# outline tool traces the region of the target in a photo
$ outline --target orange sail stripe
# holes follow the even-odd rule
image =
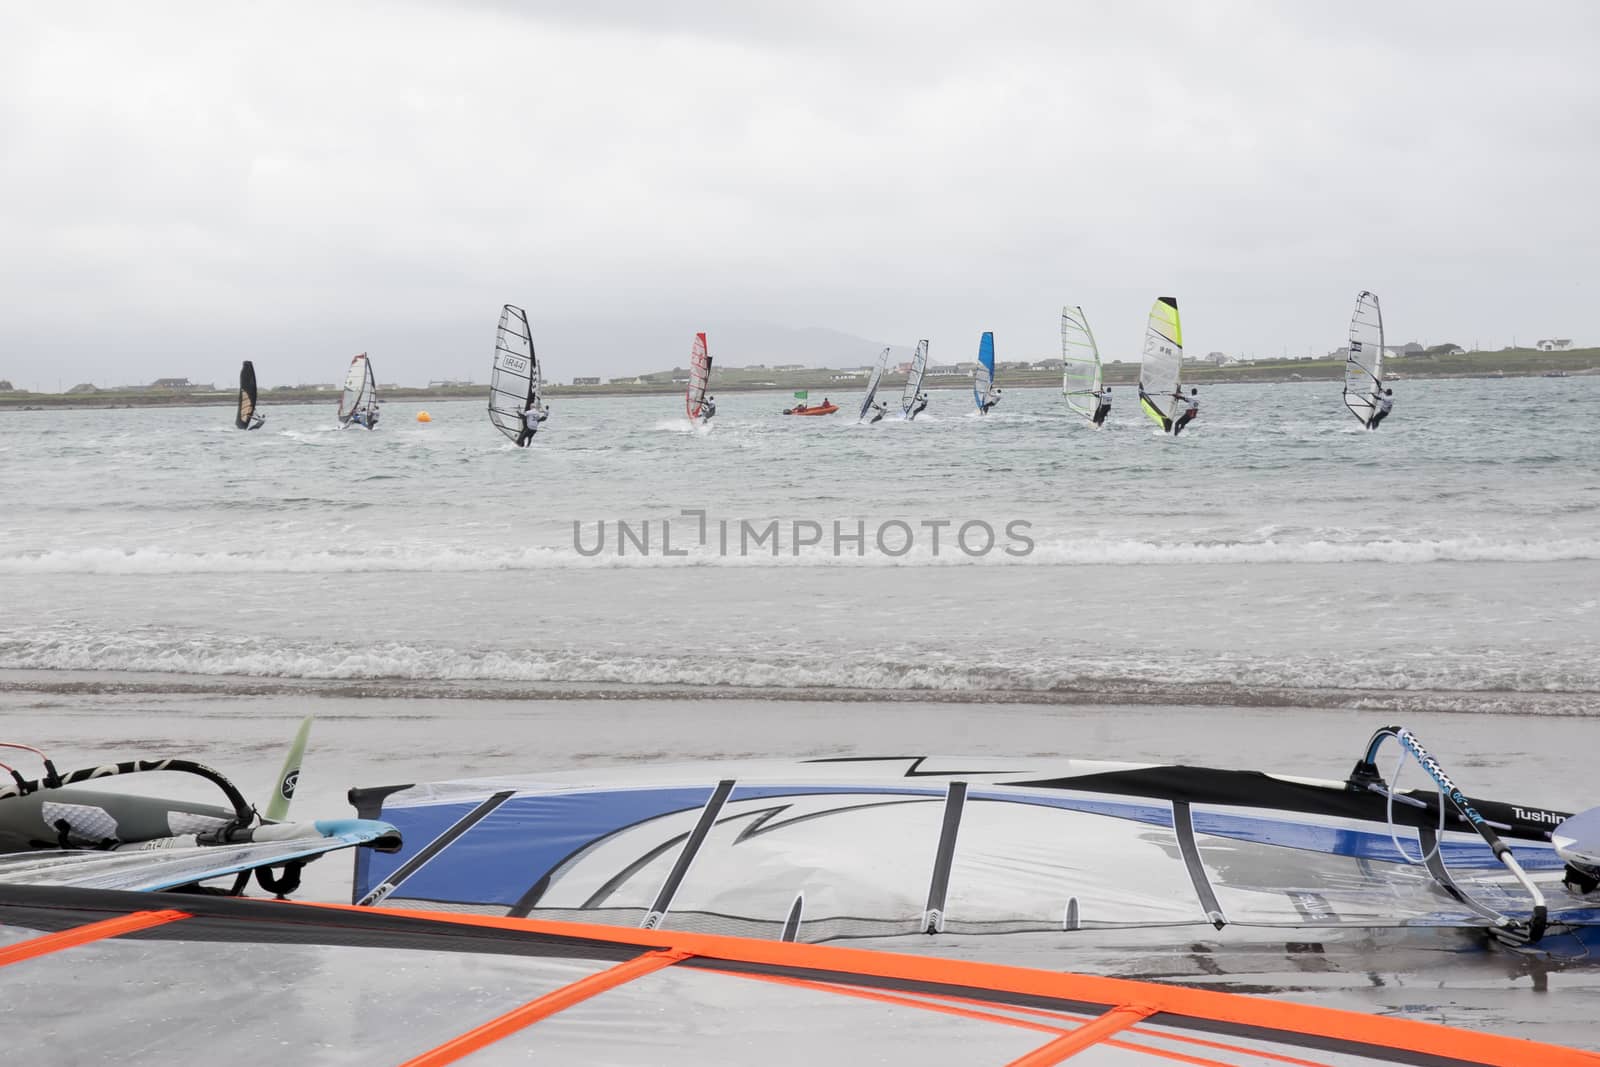
[[[729,936],[405,909],[403,914],[481,928],[527,931],[676,951],[698,958],[811,972],[830,972],[1111,1005],[1154,1004],[1158,1012],[1262,1029],[1270,1041],[1274,1031],[1432,1054],[1495,1067],[1523,1067],[1535,1061],[1543,1067],[1600,1067],[1600,1054],[1550,1046],[1520,1038],[1455,1030],[1423,1022],[1227,994],[1210,990],[1163,987],[1122,979],[1040,971],[998,964],[948,960],[834,946],[748,940]],[[288,906],[361,910],[352,905],[297,903]]]
[[[136,912],[115,918],[87,924],[9,945],[0,950],[0,966],[46,955],[72,947],[188,918],[189,913],[173,910]]]
[[[402,1067],[440,1067],[454,1062],[538,1021],[606,991],[662,969],[687,958],[687,952],[654,951],[564,986],[500,1016],[406,1062]]]
[[[1084,1050],[1100,1043],[1106,1038],[1124,1030],[1156,1012],[1157,1008],[1147,1005],[1123,1005],[1011,1062],[1007,1067],[1051,1067]]]

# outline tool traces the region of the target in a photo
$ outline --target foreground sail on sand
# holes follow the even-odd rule
[[[807,941],[936,933],[975,935],[1053,931],[1080,942],[1099,929],[1229,926],[1307,930],[1402,928],[1483,931],[1515,950],[1580,956],[1600,944],[1597,902],[1563,884],[1568,862],[1550,839],[1570,815],[1536,806],[1440,797],[1459,795],[1409,731],[1394,727],[1375,733],[1347,781],[1324,781],[1246,771],[1072,760],[957,759],[926,756],[750,761],[574,772],[352,790],[359,816],[393,823],[406,839],[402,854],[358,856],[353,899],[366,904],[408,900],[501,914],[655,927],[662,925]],[[1447,788],[1391,791],[1374,763],[1392,739]]]
[[[71,1016],[70,1026],[21,1025],[8,1028],[7,1049],[20,1063],[98,1063],[124,1060],[133,1034],[150,1062],[188,1062],[202,1041],[207,1062],[229,1063],[352,1061],[437,1067],[461,1061],[635,1064],[639,1065],[875,1063],[1052,1065],[1293,1064],[1307,1066],[1598,1067],[1597,1054],[1443,1026],[1216,992],[1016,967],[658,929],[625,929],[495,917],[197,897],[176,900],[105,891],[0,886],[0,961],[9,1018],[35,1020]]]

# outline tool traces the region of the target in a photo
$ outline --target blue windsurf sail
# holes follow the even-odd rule
[[[974,394],[975,404],[980,414],[986,413],[993,403],[995,371],[994,339],[992,332],[986,331],[981,338],[978,359],[981,368],[974,380]]]

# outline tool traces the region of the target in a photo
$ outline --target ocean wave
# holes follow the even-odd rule
[[[1568,698],[1577,714],[1588,713],[1600,686],[1600,669],[1578,653],[1555,661],[1531,661],[1464,651],[1420,661],[1414,656],[1227,656],[1178,650],[1158,656],[1101,654],[1043,659],[1033,654],[975,659],[960,650],[922,649],[914,657],[885,653],[851,655],[781,647],[685,655],[605,648],[465,648],[405,642],[323,643],[258,637],[187,633],[169,630],[113,631],[67,624],[0,632],[0,669],[153,673],[332,682],[495,683],[788,691],[813,695],[830,691],[991,699],[1088,700],[1209,704],[1270,697],[1274,703],[1337,703],[1378,708],[1422,697],[1471,694],[1483,700],[1515,703],[1534,698]]]
[[[668,567],[898,567],[939,566],[1167,566],[1209,564],[1420,564],[1440,562],[1523,563],[1600,560],[1600,539],[1573,538],[1537,539],[1448,538],[1444,539],[1159,541],[1124,539],[1033,540],[1031,551],[1018,541],[1007,541],[1001,530],[988,551],[971,555],[953,543],[948,531],[936,552],[925,540],[896,555],[879,550],[869,526],[865,551],[858,555],[850,543],[836,556],[825,534],[822,543],[795,550],[790,539],[780,539],[776,555],[768,545],[741,552],[735,536],[727,554],[691,545],[684,555],[663,555],[658,534],[648,554],[631,545],[619,552],[612,541],[598,554],[588,555],[569,547],[484,548],[480,547],[369,546],[356,550],[185,551],[154,547],[132,548],[90,547],[0,556],[0,575],[93,574],[113,575],[428,572],[446,573]]]

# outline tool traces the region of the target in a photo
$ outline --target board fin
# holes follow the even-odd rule
[[[307,715],[302,721],[287,754],[279,774],[275,780],[272,794],[267,803],[264,814],[265,820],[272,822],[285,821],[297,785],[304,754],[314,716]]]

